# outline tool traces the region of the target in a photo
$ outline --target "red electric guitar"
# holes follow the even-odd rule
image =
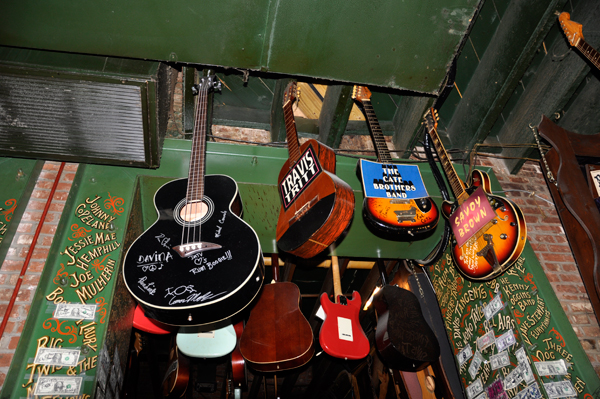
[[[309,140],[300,146],[298,139],[292,108],[292,104],[296,97],[296,82],[291,82],[286,89],[283,108],[284,112],[289,158],[283,165],[278,178],[278,186],[282,206],[277,223],[276,234],[277,245],[282,250],[303,258],[310,258],[320,253],[332,244],[346,229],[352,220],[354,209],[354,194],[350,186],[335,175],[335,153],[328,147],[315,140]]]
[[[359,321],[359,315],[361,303],[361,299],[360,294],[356,291],[353,292],[352,299],[348,300],[342,294],[338,260],[337,256],[332,256],[331,261],[333,280],[335,303],[331,302],[326,293],[321,294],[320,301],[326,316],[319,334],[319,341],[321,346],[325,352],[334,357],[345,359],[361,359],[365,357],[369,354],[370,348],[369,342],[363,331]]]
[[[518,258],[522,252],[526,243],[527,231],[524,216],[518,206],[508,199],[498,196],[492,195],[490,178],[485,172],[474,170],[471,176],[471,186],[467,187],[457,174],[441,141],[437,132],[437,114],[435,109],[431,108],[425,116],[427,130],[434,144],[435,148],[456,200],[453,204],[446,200],[442,206],[442,214],[449,219],[453,227],[454,239],[452,243],[452,257],[459,271],[468,278],[475,280],[489,280],[495,278],[509,268]],[[488,222],[479,228],[473,229],[478,220],[473,217],[494,217]],[[456,230],[459,234],[468,233],[474,234],[463,244],[459,246]],[[490,214],[482,214],[480,208],[482,204],[486,206],[488,201]],[[464,204],[470,205],[465,208]]]
[[[559,16],[559,22],[571,46],[575,47],[594,65],[600,70],[600,53],[587,43],[584,39],[582,32],[582,25],[570,20],[570,14],[567,12],[562,12]]]
[[[371,229],[386,235],[397,236],[410,239],[423,238],[431,234],[437,225],[439,218],[439,212],[437,206],[430,197],[426,197],[417,199],[385,198],[365,197],[363,204],[363,217],[366,223]],[[352,98],[361,103],[368,121],[379,164],[393,164],[392,159],[370,100],[371,92],[366,86],[354,86]],[[373,182],[364,182],[365,185]],[[364,176],[361,169],[361,176]]]

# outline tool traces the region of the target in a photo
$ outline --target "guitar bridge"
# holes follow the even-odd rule
[[[292,223],[299,219],[306,214],[311,207],[318,201],[318,196],[315,196],[313,199],[306,203],[299,209],[295,212],[294,216],[290,218],[290,223]]]
[[[172,248],[175,251],[183,258],[187,258],[192,256],[198,253],[203,252],[209,250],[218,249],[223,246],[217,244],[206,242],[195,242],[191,243],[179,245]]]
[[[411,207],[410,209],[406,210],[395,210],[394,213],[396,214],[398,223],[399,222],[408,221],[412,221],[413,223],[416,219],[416,215],[417,213],[415,207]]]
[[[493,270],[496,271],[500,266],[494,249],[493,242],[493,238],[491,234],[484,234],[483,236],[487,243],[485,247],[484,247],[476,254],[485,258],[487,262],[491,265]]]

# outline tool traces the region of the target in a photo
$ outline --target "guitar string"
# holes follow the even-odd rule
[[[191,234],[191,224],[185,222],[191,220],[192,208],[192,204],[194,201],[194,195],[196,188],[197,165],[195,161],[197,157],[197,146],[199,138],[199,130],[201,127],[199,124],[201,117],[202,100],[204,88],[203,82],[202,82],[198,89],[198,97],[196,101],[196,108],[194,116],[194,135],[192,145],[192,154],[189,167],[188,176],[188,186],[186,194],[185,211],[183,219],[181,245],[193,242],[190,238]]]

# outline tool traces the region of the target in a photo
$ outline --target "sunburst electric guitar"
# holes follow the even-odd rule
[[[485,172],[474,170],[471,176],[471,183],[469,187],[459,178],[437,133],[437,112],[432,108],[425,114],[425,123],[453,193],[456,201],[452,203],[446,200],[442,206],[442,214],[449,219],[454,235],[452,243],[452,257],[459,271],[468,278],[474,280],[489,280],[495,278],[509,268],[519,257],[525,246],[527,234],[526,223],[522,212],[516,204],[505,198],[491,194],[491,180]]]
[[[380,167],[380,174],[383,178],[382,185],[386,184],[391,188],[386,192],[393,192],[396,198],[365,197],[363,204],[363,218],[368,227],[373,231],[388,236],[396,236],[400,238],[413,239],[424,238],[431,234],[437,225],[439,218],[438,208],[434,201],[428,196],[414,199],[401,197],[407,193],[411,193],[412,184],[407,184],[397,172],[398,166],[394,165],[377,118],[370,100],[371,92],[367,87],[359,86],[354,86],[353,99],[362,104],[368,123]],[[362,160],[358,163],[364,188],[375,183],[367,180],[363,166],[372,167],[373,162]],[[418,166],[409,165],[409,167],[418,170]],[[419,173],[417,178],[422,180]]]

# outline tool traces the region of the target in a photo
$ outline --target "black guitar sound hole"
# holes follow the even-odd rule
[[[204,196],[202,200],[195,203],[188,204],[185,197],[174,207],[173,216],[175,222],[184,227],[194,227],[200,225],[211,218],[214,212],[215,206],[211,198]]]

